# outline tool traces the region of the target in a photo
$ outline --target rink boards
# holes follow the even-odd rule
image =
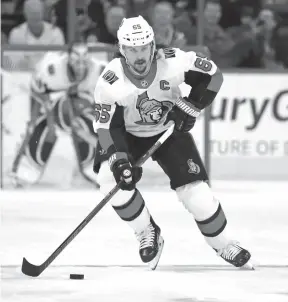
[[[287,136],[288,116],[287,106],[288,102],[288,92],[287,87],[288,75],[282,74],[229,74],[224,74],[224,84],[212,107],[212,115],[210,145],[211,153],[211,174],[213,179],[252,179],[283,180],[288,179],[288,172],[286,168],[288,156],[288,140]],[[3,106],[3,124],[8,132],[3,132],[2,142],[3,156],[3,172],[5,176],[10,169],[12,159],[15,154],[15,149],[21,140],[21,136],[24,132],[30,106],[28,95],[29,73],[15,73],[3,77],[3,85],[2,98],[6,100]],[[56,164],[51,170],[55,176],[54,168],[57,167],[57,174],[61,174],[69,168],[73,170],[74,160],[74,153],[68,138],[61,132],[59,143],[63,145],[54,154]],[[192,131],[202,156],[204,152],[204,127],[203,116],[201,116]],[[158,177],[163,183],[168,181],[161,176],[159,167],[150,163],[147,167],[151,177]],[[184,96],[189,91],[187,85],[182,85],[181,88]]]

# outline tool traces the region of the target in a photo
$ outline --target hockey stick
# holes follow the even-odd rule
[[[31,264],[26,258],[23,258],[22,267],[22,271],[24,274],[32,277],[36,277],[40,275],[55,259],[68,245],[84,228],[93,218],[108,202],[114,195],[118,192],[120,184],[117,184],[106,196],[88,215],[77,227],[65,240],[45,261],[39,266]],[[136,163],[137,166],[142,166],[153,154],[169,137],[173,133],[174,127],[173,123],[166,131],[155,143]]]

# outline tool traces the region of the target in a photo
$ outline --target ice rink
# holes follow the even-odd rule
[[[206,244],[193,219],[177,199],[175,194],[166,187],[156,188],[142,187],[142,193],[153,216],[162,229],[165,242],[163,253],[157,271],[150,271],[142,264],[138,255],[138,244],[131,229],[117,217],[109,205],[104,208],[39,278],[30,278],[22,274],[20,270],[21,263],[24,256],[31,262],[38,265],[43,262],[76,227],[103,197],[97,191],[83,190],[46,191],[42,188],[31,191],[0,191],[1,209],[1,289],[2,301],[9,302],[53,301],[110,302],[232,302],[283,302],[288,300],[288,182],[234,182],[214,181],[213,186],[216,196],[220,199],[228,220],[229,234],[239,241],[251,251],[254,263],[258,264],[256,271],[244,271],[229,266]],[[85,280],[69,280],[69,273],[85,273]]]

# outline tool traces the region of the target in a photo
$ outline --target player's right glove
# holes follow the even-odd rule
[[[119,184],[121,180],[120,189],[125,190],[131,191],[135,189],[136,183],[141,179],[142,175],[142,168],[140,167],[133,167],[128,159],[128,155],[126,153],[122,152],[116,152],[109,157],[108,163],[112,172],[117,183],[118,184]]]
[[[196,121],[196,117],[191,116],[186,113],[177,107],[176,106],[172,108],[172,109],[168,114],[164,124],[165,126],[170,120],[174,121],[175,125],[175,130],[181,132],[188,132],[193,128]]]

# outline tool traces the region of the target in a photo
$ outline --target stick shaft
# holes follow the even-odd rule
[[[114,195],[118,192],[120,184],[117,184],[105,197],[88,215],[75,229],[56,250],[48,257],[46,261],[39,266],[34,265],[30,263],[23,257],[22,270],[23,273],[29,276],[36,277],[40,275],[55,259],[68,245],[84,228],[93,218],[108,202]],[[174,128],[174,123],[163,134],[151,148],[137,161],[136,165],[139,166],[143,165],[152,155],[167,139],[173,132]]]

